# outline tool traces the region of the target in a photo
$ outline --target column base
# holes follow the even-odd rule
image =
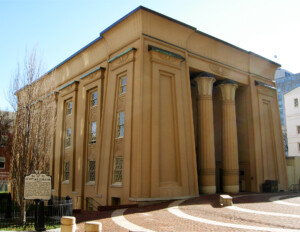
[[[227,186],[223,186],[223,191],[227,193],[238,193],[239,191],[239,185],[229,185]]]
[[[199,192],[205,194],[215,194],[216,192],[216,186],[199,186]]]

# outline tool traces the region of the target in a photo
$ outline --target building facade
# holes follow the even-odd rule
[[[300,164],[300,111],[299,107],[300,95],[300,87],[295,87],[294,89],[284,94],[284,98],[285,114],[287,142],[288,150],[288,154],[286,158],[287,166],[288,181],[288,185],[291,189],[294,184],[300,184],[300,174],[299,170]]]
[[[300,98],[300,87],[298,87],[285,94],[284,95],[285,114],[286,126],[287,133],[288,149],[288,156],[300,156],[300,108],[299,104]]]
[[[279,106],[280,115],[282,128],[284,140],[285,151],[285,155],[288,156],[288,147],[287,136],[286,117],[284,99],[284,95],[287,93],[300,86],[300,74],[294,74],[284,69],[280,68],[276,70],[275,76],[275,80],[277,89],[277,93]]]
[[[12,151],[12,144],[14,128],[15,113],[11,112],[4,111],[0,111],[0,192],[4,191],[5,192],[9,191],[9,183],[8,183],[10,167],[10,163]]]
[[[299,73],[295,74],[283,69],[279,69],[276,71],[275,78],[277,88],[279,107],[280,111],[281,123],[284,130],[286,130],[285,108],[284,105],[284,94],[285,94],[300,86],[300,75]]]
[[[70,195],[74,200],[74,208],[90,208],[95,202],[100,205],[128,204],[167,199],[175,199],[196,196],[200,193],[232,192],[247,191],[258,192],[266,179],[278,180],[280,191],[287,188],[286,168],[276,90],[274,83],[274,74],[279,65],[255,54],[244,50],[201,32],[195,28],[143,7],[139,7],[99,34],[98,38],[69,58],[48,72],[39,82],[52,82],[56,89],[51,96],[56,105],[56,132],[53,138],[52,156],[50,170],[53,177],[53,194],[63,196]]]

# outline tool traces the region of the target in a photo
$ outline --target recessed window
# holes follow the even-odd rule
[[[120,204],[120,198],[114,197],[112,197],[111,201],[111,205],[114,206],[119,206]]]
[[[8,136],[4,135],[2,135],[1,138],[0,145],[1,147],[5,147],[7,142]]]
[[[97,129],[96,124],[96,122],[91,122],[89,128],[89,142],[90,144],[95,143],[96,143],[96,127]]]
[[[298,143],[298,150],[300,153],[300,143]]]
[[[69,180],[70,174],[70,162],[68,161],[64,163],[64,181],[65,181]]]
[[[89,160],[88,165],[88,181],[95,181],[95,160]]]
[[[5,167],[5,158],[4,157],[0,157],[0,169],[4,169]]]
[[[298,98],[295,98],[294,101],[294,107],[298,107]]]
[[[71,128],[67,128],[69,129],[66,129],[65,140],[65,147],[70,147],[71,143]]]
[[[118,138],[120,137],[124,137],[124,129],[125,117],[125,113],[123,110],[122,112],[118,112],[117,122],[117,126],[116,137]]]
[[[97,95],[97,90],[90,93],[90,106],[92,107],[97,105],[97,97],[98,93]]]
[[[299,135],[300,133],[300,126],[297,126],[297,131]]]
[[[119,90],[119,94],[123,94],[126,93],[126,84],[127,80],[126,76],[122,76],[124,77],[120,77]]]
[[[115,184],[121,184],[122,182],[122,178],[123,162],[123,157],[115,157],[114,160],[113,178],[113,179],[112,183]]]
[[[66,115],[71,115],[72,113],[72,101],[68,101],[67,103],[66,101]]]

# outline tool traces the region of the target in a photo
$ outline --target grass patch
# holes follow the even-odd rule
[[[34,226],[34,225],[19,226],[13,225],[15,226],[7,226],[1,227],[0,225],[0,231],[6,230],[7,231],[28,231],[32,230],[30,231],[35,231]],[[45,225],[46,229],[46,230],[50,230],[60,228],[60,225]]]
[[[27,221],[25,225],[20,224],[20,222],[16,220],[12,220],[14,221],[4,221],[6,222],[0,221],[0,231],[4,231],[2,230],[9,231],[35,231],[34,224],[34,222],[30,220],[31,221]],[[59,228],[62,226],[59,223],[52,221],[48,222],[45,222],[45,226],[46,230],[47,230]]]
[[[34,225],[29,225],[27,226],[20,226],[4,227],[0,227],[0,231],[35,231]],[[47,230],[60,228],[60,225],[45,225],[46,229]]]
[[[26,226],[14,226],[4,227],[0,227],[0,231],[35,231],[34,225],[28,225]],[[47,230],[60,228],[61,225],[45,225],[46,229]]]

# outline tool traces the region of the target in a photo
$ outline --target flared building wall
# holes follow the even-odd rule
[[[268,179],[279,180],[279,189],[285,189],[287,185],[285,163],[277,100],[273,77],[278,65],[253,53],[245,51],[227,43],[198,31],[190,26],[164,16],[143,7],[139,7],[124,18],[101,33],[100,37],[49,72],[42,80],[55,80],[57,92],[57,117],[51,169],[54,183],[53,194],[64,196],[68,195],[74,199],[74,208],[91,208],[95,205],[130,204],[139,202],[190,197],[203,193],[250,191],[255,192],[261,191],[261,184]]]

